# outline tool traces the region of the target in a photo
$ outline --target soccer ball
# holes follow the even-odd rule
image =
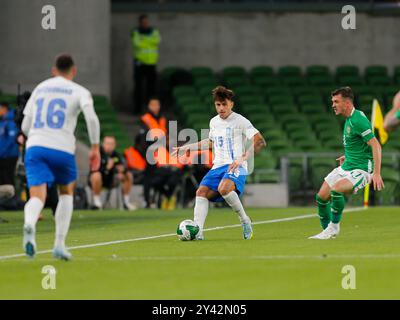
[[[183,241],[186,241],[195,240],[196,236],[197,235],[199,231],[199,227],[194,221],[190,220],[184,220],[178,225],[177,232],[178,238]]]

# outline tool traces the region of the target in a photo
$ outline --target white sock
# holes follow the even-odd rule
[[[209,200],[203,197],[196,196],[194,211],[194,222],[198,224],[200,228],[200,230],[203,230],[209,207]]]
[[[32,197],[25,205],[24,209],[25,217],[25,225],[28,226],[32,227],[34,230],[40,214],[44,206],[43,202],[38,198],[36,197]]]
[[[101,196],[99,195],[93,195],[93,199],[94,205],[100,208],[102,207],[102,205]]]
[[[69,228],[73,210],[73,195],[60,195],[56,210],[55,217],[56,228],[55,247],[65,247],[65,239],[67,235]]]
[[[241,223],[247,223],[251,220],[250,219],[245,212],[245,211],[238,195],[235,191],[231,191],[231,192],[224,196],[223,197],[228,204],[238,215]]]
[[[338,229],[340,224],[341,223],[336,223],[330,222],[330,224],[329,225],[335,229]]]
[[[129,194],[125,195],[123,195],[123,200],[125,204],[129,204],[130,198],[129,199]]]

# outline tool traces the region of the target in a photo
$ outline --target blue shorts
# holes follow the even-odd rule
[[[218,192],[218,187],[220,182],[224,179],[228,179],[234,182],[236,187],[236,191],[239,195],[243,193],[246,179],[247,177],[247,171],[243,167],[239,167],[238,172],[232,173],[227,172],[229,165],[225,165],[214,169],[210,170],[203,178],[200,184],[207,187],[212,190]],[[215,202],[219,202],[224,201],[223,196],[218,196],[215,198],[209,200]]]
[[[25,165],[28,187],[36,186],[46,184],[50,187],[55,183],[59,185],[67,185],[76,180],[77,178],[77,167],[74,155],[61,151],[43,147],[34,147],[27,148],[25,156]]]

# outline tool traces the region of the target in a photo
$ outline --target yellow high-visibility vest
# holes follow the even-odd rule
[[[140,62],[146,65],[153,65],[157,64],[159,55],[158,50],[158,46],[161,40],[160,34],[157,29],[153,29],[151,33],[147,34],[140,33],[137,29],[132,34],[132,45],[134,53],[134,58]]]

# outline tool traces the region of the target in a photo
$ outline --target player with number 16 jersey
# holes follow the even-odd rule
[[[93,169],[98,169],[100,162],[99,144],[100,132],[99,121],[94,110],[93,100],[89,91],[72,81],[78,72],[71,56],[64,54],[57,57],[55,65],[52,70],[54,77],[40,83],[34,90],[25,108],[22,129],[27,138],[25,160],[25,165],[28,185],[30,192],[30,198],[25,207],[25,217],[23,246],[26,253],[29,257],[34,257],[36,250],[35,231],[36,223],[45,202],[47,186],[58,185],[60,196],[55,215],[56,227],[56,235],[53,256],[60,259],[68,260],[72,257],[65,247],[65,239],[68,231],[73,209],[73,195],[74,185],[77,178],[77,170],[75,158],[75,140],[74,133],[80,111],[84,114],[92,147],[89,156],[89,160]]]

